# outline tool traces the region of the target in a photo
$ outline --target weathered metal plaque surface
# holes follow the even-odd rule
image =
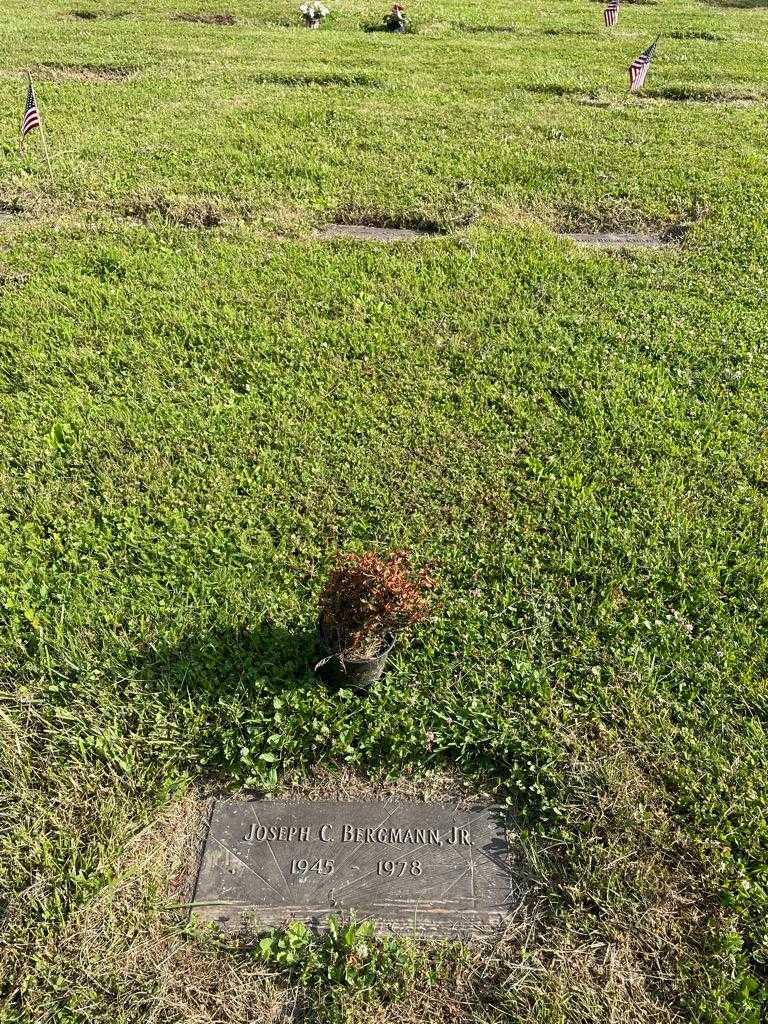
[[[217,801],[213,809],[194,896],[194,913],[229,930],[261,930],[296,919],[320,926],[329,916],[355,913],[358,919],[372,918],[385,930],[423,935],[447,935],[499,926],[512,903],[520,899],[520,886],[511,872],[505,828],[492,811],[460,811],[438,804],[240,801]]]

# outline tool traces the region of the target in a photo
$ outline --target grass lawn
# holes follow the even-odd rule
[[[27,2],[4,0],[0,24],[0,296],[0,1019],[5,1024],[245,1024],[249,1021],[362,1022],[384,1013],[392,1022],[758,1024],[768,1011],[768,808],[766,546],[768,351],[768,6],[765,0],[626,2],[610,35],[597,2],[414,0],[410,35],[373,33],[387,4],[338,0],[321,32],[299,29],[293,3],[270,0],[72,0]],[[292,968],[191,924],[178,903],[203,800],[212,793],[487,794],[515,812],[513,851],[528,893],[503,936],[464,945],[380,941],[354,949],[346,982],[331,967],[348,954],[320,940],[300,949]],[[441,578],[438,614],[398,646],[392,669],[365,698],[322,688],[312,673],[316,599],[335,551],[406,547]],[[398,246],[312,239],[322,222],[355,219],[438,230],[434,237]],[[602,229],[671,232],[674,247],[618,253],[578,247],[555,232]],[[32,67],[51,148],[53,183],[34,134],[21,161],[16,146],[27,68]],[[644,95],[627,97],[625,68],[662,31]],[[174,16],[197,11],[234,14],[235,25],[203,25]]]

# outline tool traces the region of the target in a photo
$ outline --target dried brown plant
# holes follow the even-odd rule
[[[320,598],[320,625],[324,640],[332,651],[347,660],[357,661],[376,657],[394,634],[421,621],[428,615],[430,607],[429,592],[434,588],[434,581],[426,569],[413,571],[406,551],[395,551],[382,558],[374,552],[359,554],[339,554]]]

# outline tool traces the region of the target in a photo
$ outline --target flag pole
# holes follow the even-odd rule
[[[46,134],[44,124],[44,119],[38,108],[40,123],[40,132],[47,164],[52,183],[55,187],[55,179],[53,173]],[[30,87],[34,89],[32,82],[31,73],[28,69],[27,74]]]

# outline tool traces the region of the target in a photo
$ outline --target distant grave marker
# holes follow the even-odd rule
[[[667,248],[675,243],[658,235],[644,235],[622,232],[561,232],[558,236],[584,246],[592,246],[609,249],[640,248]]]
[[[136,73],[137,68],[102,65],[93,65],[89,64],[77,65],[54,64],[39,64],[37,71],[38,77],[54,80],[65,80],[92,83],[107,83],[127,81]]]
[[[22,211],[17,205],[0,205],[0,223],[9,222],[21,215]]]
[[[329,88],[350,88],[359,87],[380,88],[382,84],[381,80],[368,75],[362,74],[332,73],[310,74],[297,73],[293,74],[265,74],[259,77],[260,83],[266,85],[276,85],[294,88],[312,87]]]
[[[427,237],[434,237],[438,232],[420,229],[389,227],[364,224],[349,224],[335,223],[327,225],[315,232],[315,237],[320,240],[331,240],[339,238],[349,238],[361,241],[390,243],[415,241]]]
[[[234,15],[230,13],[200,12],[184,12],[175,16],[175,20],[186,22],[221,27],[236,25],[236,19]]]
[[[514,34],[520,31],[518,27],[514,26],[502,26],[482,25],[478,26],[459,24],[454,26],[456,31],[462,31],[469,34]]]
[[[264,930],[296,919],[321,926],[329,917],[355,913],[358,918],[371,918],[386,931],[442,936],[477,931],[500,925],[509,909],[520,899],[522,884],[512,873],[505,827],[492,810],[459,811],[445,805],[348,802],[287,802],[224,800],[214,805],[193,899],[195,915],[229,930]]]

